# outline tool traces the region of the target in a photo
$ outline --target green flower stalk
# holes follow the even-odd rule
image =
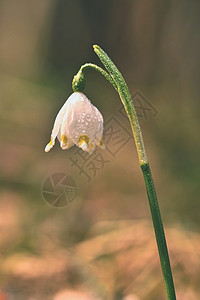
[[[144,145],[141,129],[138,120],[136,111],[127,85],[122,75],[118,69],[112,61],[104,51],[98,46],[94,44],[94,50],[97,55],[107,71],[104,70],[98,66],[90,63],[87,63],[81,67],[76,76],[75,74],[72,84],[73,92],[83,92],[85,85],[85,72],[88,68],[92,68],[100,73],[112,84],[114,88],[118,93],[123,104],[126,112],[129,119],[133,134],[137,150],[140,165],[143,175],[150,207],[159,254],[162,271],[168,300],[175,300],[176,298],[172,274],[168,252],[164,230],[160,211],[158,201],[154,184],[149,163],[147,157]]]

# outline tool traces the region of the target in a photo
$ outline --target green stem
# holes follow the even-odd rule
[[[94,50],[97,55],[114,80],[117,85],[118,89],[118,93],[124,106],[126,112],[130,122],[134,137],[138,154],[140,164],[143,164],[148,162],[145,149],[142,135],[135,108],[133,103],[132,98],[127,85],[122,75],[119,71],[118,69],[108,56],[99,46],[95,45],[93,46]]]
[[[165,236],[162,220],[158,202],[155,188],[150,168],[149,163],[141,165],[141,167],[143,174],[147,192],[153,222],[155,233],[158,248],[159,252],[161,266],[163,274],[164,281],[167,295],[167,299],[174,300],[176,299],[175,291],[174,286],[170,263]]]
[[[85,87],[85,79],[84,74],[86,69],[87,70],[89,68],[93,69],[101,74],[112,84],[116,91],[117,91],[117,86],[115,82],[111,76],[104,70],[98,66],[94,64],[90,63],[85,63],[87,64],[82,65],[80,69],[76,75],[74,76],[72,84],[72,89],[73,87],[74,92],[79,91],[79,92],[83,90]]]
[[[83,67],[82,65],[80,69],[83,73],[86,69],[90,68],[95,70],[104,76],[113,86],[117,91],[117,84],[116,86],[115,82],[111,76],[104,70],[98,66],[94,64],[90,63],[87,63],[83,65]]]
[[[167,247],[163,225],[158,202],[155,188],[152,176],[145,149],[142,135],[136,112],[128,87],[122,75],[118,69],[112,61],[104,51],[98,46],[94,44],[94,50],[105,67],[107,69],[108,73],[99,67],[95,65],[91,64],[86,64],[82,67],[74,78],[72,86],[74,91],[81,91],[85,85],[78,84],[84,82],[84,70],[91,67],[101,73],[114,87],[117,90],[129,119],[135,141],[139,159],[139,163],[143,173],[144,179],[150,207],[154,228],[158,249],[162,271],[168,300],[176,300],[176,298],[173,280]]]

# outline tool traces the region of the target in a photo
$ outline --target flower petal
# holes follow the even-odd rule
[[[68,98],[58,113],[55,120],[51,135],[51,139],[49,143],[47,144],[45,148],[45,152],[49,152],[53,147],[55,143],[56,136],[58,135],[60,128],[63,117],[66,112],[67,110],[68,112]]]
[[[88,136],[91,142],[86,143],[87,145],[92,144],[96,144],[96,141],[102,137],[103,127],[103,118],[101,114],[98,110],[83,93],[75,93],[77,97],[75,103],[71,103],[70,110],[70,114],[65,116],[65,122],[64,119],[62,125],[67,127],[66,131],[67,131],[70,138],[78,147],[80,142],[80,137],[84,136]],[[84,143],[84,149],[88,149],[88,151],[96,147],[87,147]],[[97,133],[101,135],[96,138]]]

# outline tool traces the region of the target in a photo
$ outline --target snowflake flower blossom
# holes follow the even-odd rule
[[[103,149],[105,148],[102,137],[103,133],[103,117],[99,111],[90,101],[83,93],[78,92],[74,92],[66,101],[58,113],[55,120],[51,136],[51,140],[45,148],[45,152],[49,151],[54,147],[56,136],[60,142],[60,147],[64,150],[76,145],[91,154],[95,149],[96,145]]]

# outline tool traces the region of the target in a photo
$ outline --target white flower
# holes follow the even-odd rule
[[[50,151],[53,146],[54,147],[56,136],[60,142],[61,149],[67,149],[73,146],[74,144],[81,148],[85,151],[92,153],[97,145],[99,147],[103,149],[105,148],[102,138],[103,130],[103,117],[99,111],[90,101],[83,93],[78,92],[74,92],[66,101],[60,110],[56,117],[51,136],[51,140],[45,148],[46,152]]]

